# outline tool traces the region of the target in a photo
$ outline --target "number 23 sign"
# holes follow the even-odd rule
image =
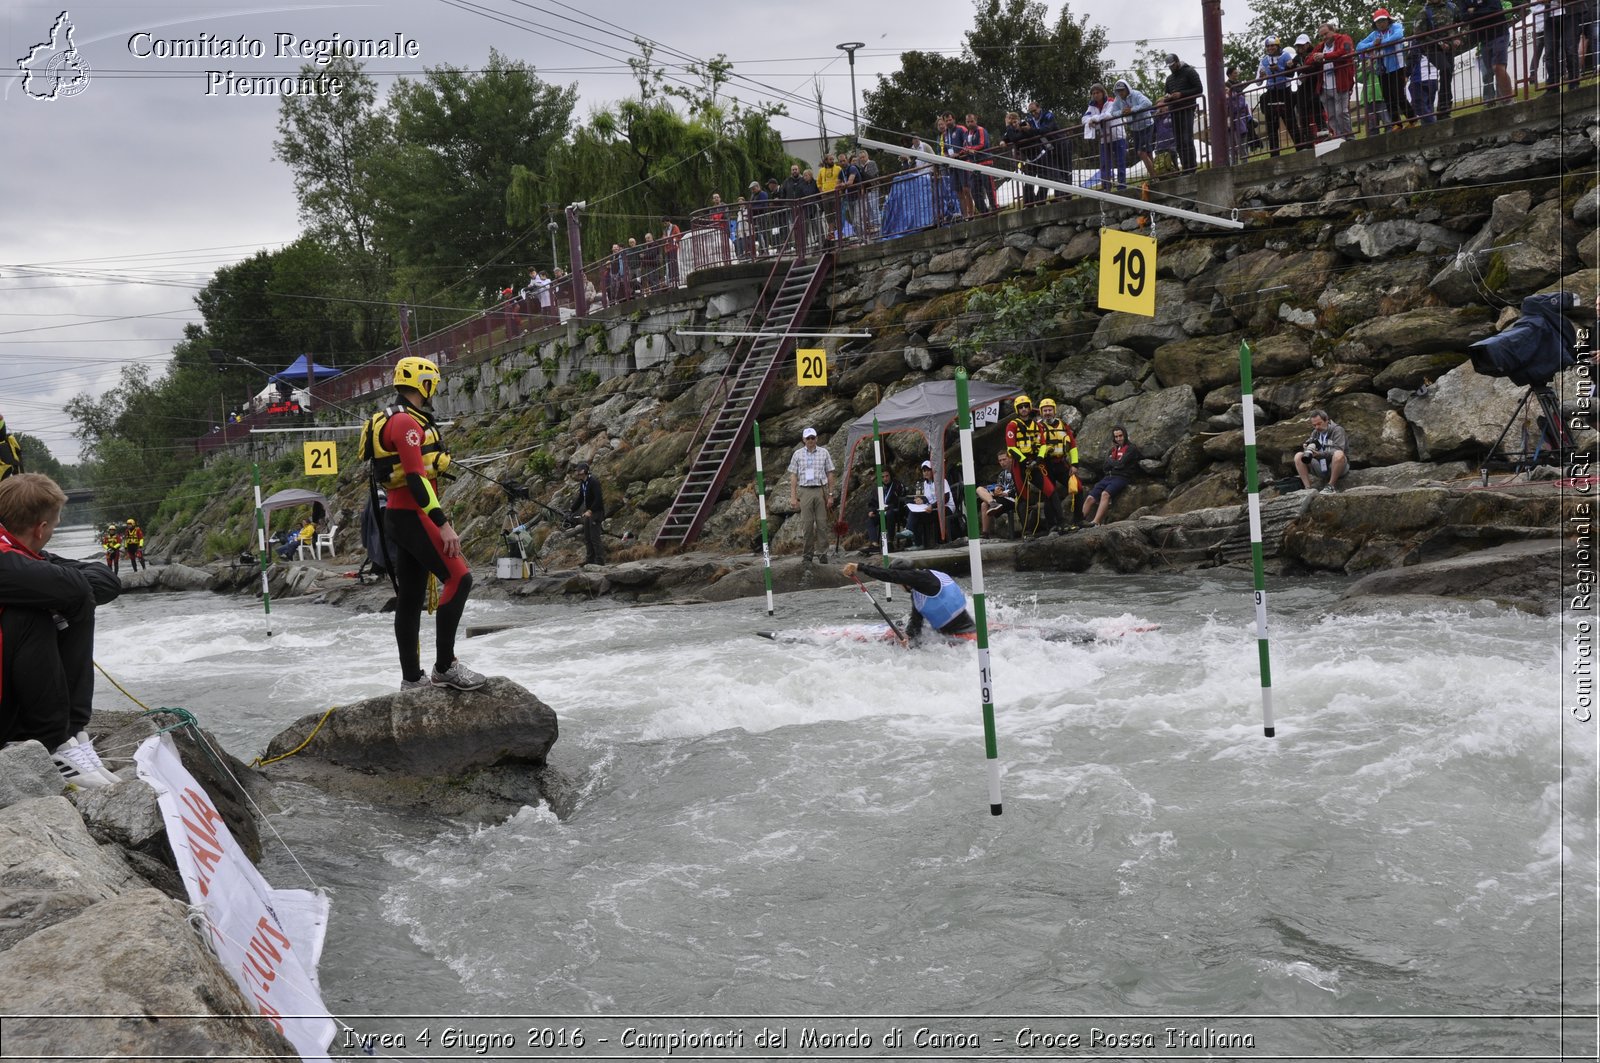
[[[1154,317],[1155,311],[1156,239],[1108,229],[1101,229],[1098,302],[1102,309]]]

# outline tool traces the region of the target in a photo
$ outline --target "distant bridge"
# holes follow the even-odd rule
[[[68,488],[63,490],[67,497],[67,503],[69,504],[94,501],[95,496],[95,492],[93,488]]]

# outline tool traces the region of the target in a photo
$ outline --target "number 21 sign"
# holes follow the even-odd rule
[[[1102,309],[1153,317],[1155,312],[1156,239],[1108,229],[1101,229],[1098,303]]]

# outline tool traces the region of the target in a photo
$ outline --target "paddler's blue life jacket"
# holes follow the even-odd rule
[[[932,597],[912,590],[912,607],[935,629],[941,629],[957,618],[966,609],[966,596],[953,579],[944,573],[936,570],[932,573],[937,576],[941,585],[939,592]]]

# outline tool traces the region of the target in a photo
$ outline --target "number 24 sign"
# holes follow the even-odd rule
[[[1098,302],[1101,309],[1126,312],[1151,317],[1155,316],[1156,239],[1103,228],[1101,235]]]

